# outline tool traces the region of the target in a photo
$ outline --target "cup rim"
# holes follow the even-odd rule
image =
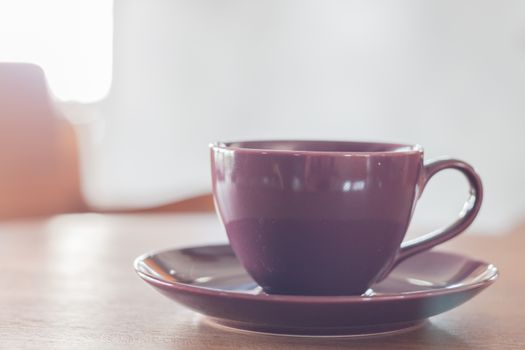
[[[237,153],[258,154],[263,155],[271,154],[292,155],[318,155],[341,156],[375,156],[379,155],[388,156],[395,156],[419,154],[423,155],[423,147],[419,144],[411,144],[391,142],[360,141],[358,140],[331,140],[309,139],[268,139],[264,140],[251,140],[229,141],[225,142],[221,141],[214,142],[209,144],[210,149],[235,151]],[[292,142],[307,143],[343,143],[351,145],[378,146],[383,146],[387,150],[351,151],[323,150],[301,150],[279,149],[251,147],[243,147],[242,144],[249,143],[266,143],[270,144],[275,143],[294,143]]]

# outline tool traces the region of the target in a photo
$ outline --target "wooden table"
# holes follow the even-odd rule
[[[200,321],[199,316],[163,297],[138,278],[132,267],[132,261],[136,256],[148,251],[170,247],[225,242],[225,236],[214,215],[208,214],[117,216],[90,214],[77,214],[23,222],[0,223],[0,349],[131,349],[135,348],[198,349],[256,349],[271,348],[316,349],[322,346],[326,348],[365,349],[403,348],[414,349],[525,349],[525,226],[504,235],[464,235],[445,245],[444,249],[459,251],[474,257],[492,262],[500,268],[501,277],[494,285],[466,304],[454,310],[433,318],[425,327],[406,334],[366,339],[313,339],[239,334],[214,328]]]

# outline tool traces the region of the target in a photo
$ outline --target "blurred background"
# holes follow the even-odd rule
[[[438,1],[180,0],[46,0],[0,0],[0,218],[16,217],[21,212],[39,214],[77,211],[155,208],[211,192],[208,143],[217,140],[266,139],[328,139],[386,141],[423,144],[427,158],[448,155],[468,161],[478,170],[485,184],[485,200],[473,232],[502,232],[525,220],[525,192],[523,188],[525,137],[525,2],[516,0],[492,1]],[[414,226],[432,228],[448,222],[457,215],[467,195],[466,181],[452,170],[432,179],[416,211]]]

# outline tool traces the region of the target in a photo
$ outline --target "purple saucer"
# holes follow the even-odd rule
[[[499,273],[494,265],[462,256],[443,252],[428,251],[409,258],[394,269],[386,279],[375,285],[361,296],[313,296],[269,295],[263,292],[244,270],[228,245],[219,245],[170,250],[141,256],[136,259],[134,265],[139,276],[163,294],[205,316],[214,323],[241,330],[288,335],[317,336],[356,336],[395,332],[415,328],[424,322],[427,318],[449,310],[467,301],[492,283]]]

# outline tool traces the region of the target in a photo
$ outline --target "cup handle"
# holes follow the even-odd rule
[[[425,163],[420,187],[418,197],[420,196],[427,183],[437,173],[445,169],[455,169],[461,172],[467,179],[470,186],[469,195],[461,211],[457,220],[449,226],[432,232],[411,240],[402,243],[400,250],[394,265],[396,265],[407,258],[422,251],[429,249],[450,239],[461,233],[469,227],[474,220],[478,213],[482,202],[483,194],[483,188],[481,180],[479,176],[471,166],[465,162],[456,159],[440,158],[442,159],[432,160]]]

